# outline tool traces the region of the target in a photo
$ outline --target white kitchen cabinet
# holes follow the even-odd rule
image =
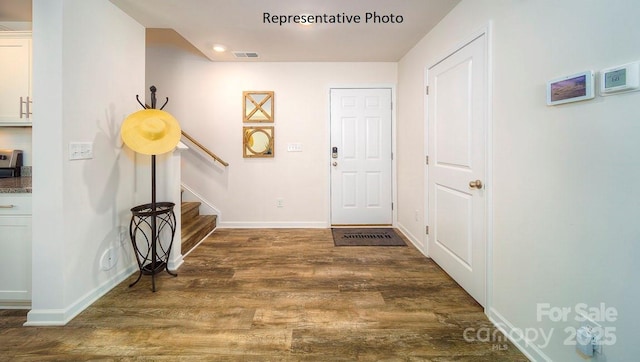
[[[32,102],[32,92],[31,85],[32,65],[31,36],[30,32],[0,32],[0,126],[31,126]]]
[[[7,308],[29,308],[31,303],[31,284],[32,252],[31,194],[0,194],[0,309]]]

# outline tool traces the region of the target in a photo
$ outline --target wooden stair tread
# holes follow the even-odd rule
[[[199,207],[201,203],[197,202],[182,202],[181,205],[181,215],[184,223],[185,220],[189,220],[198,215],[199,215]]]
[[[214,215],[200,215],[199,210],[200,202],[181,202],[181,214],[182,220],[181,225],[182,233],[181,231],[182,242],[181,247],[183,256],[188,252],[206,236],[215,229],[217,217]]]

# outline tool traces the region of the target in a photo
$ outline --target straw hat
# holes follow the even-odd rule
[[[154,109],[146,109],[130,114],[124,121],[121,127],[121,136],[125,144],[133,150],[139,153],[151,155],[155,155],[165,153],[174,149],[180,140],[181,136],[181,131],[179,123],[172,115],[165,111]]]

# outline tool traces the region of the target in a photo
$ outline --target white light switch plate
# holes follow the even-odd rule
[[[288,143],[287,146],[287,152],[302,152],[302,150],[303,148],[301,143]]]
[[[69,160],[92,159],[93,157],[93,142],[69,142]]]

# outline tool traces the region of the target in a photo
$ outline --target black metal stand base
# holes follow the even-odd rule
[[[174,277],[178,275],[168,269],[168,264],[176,230],[176,220],[174,210],[173,212],[174,203],[166,202],[157,202],[159,203],[146,204],[137,206],[131,209],[132,215],[130,226],[130,235],[137,262],[140,270],[138,277],[129,287],[131,287],[138,283],[143,275],[151,275],[152,279],[152,291],[156,291],[155,275],[163,271],[163,270]],[[160,236],[169,237],[168,247],[164,247]]]

